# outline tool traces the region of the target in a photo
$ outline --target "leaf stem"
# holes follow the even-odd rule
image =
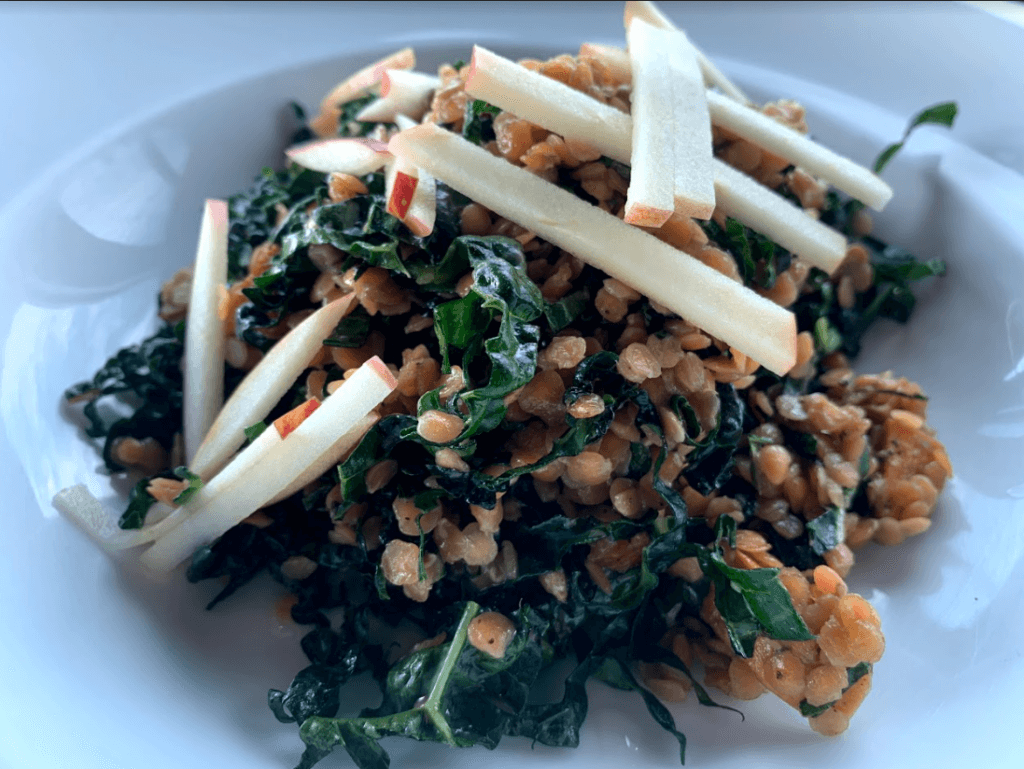
[[[455,739],[450,726],[440,710],[441,700],[457,661],[467,641],[469,625],[481,608],[476,602],[468,601],[453,636],[450,647],[441,662],[431,685],[427,699],[422,709],[447,743],[455,745]]]

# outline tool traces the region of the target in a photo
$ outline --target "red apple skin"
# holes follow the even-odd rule
[[[374,356],[366,362],[374,371],[381,380],[392,390],[397,387],[397,380],[384,362],[378,356]]]
[[[379,154],[390,155],[387,143],[367,138],[351,138],[334,137],[312,141],[286,149],[286,155],[302,157],[303,153],[325,147],[336,146],[341,147],[359,145],[367,148]]]
[[[392,193],[388,203],[388,212],[400,219],[405,218],[412,203],[414,193],[418,184],[419,179],[399,171],[397,171]]]
[[[634,204],[628,207],[623,220],[628,224],[646,227],[659,228],[663,226],[671,216],[673,212],[641,204]]]
[[[322,404],[317,398],[312,398],[283,415],[273,422],[273,426],[278,432],[281,438],[284,439],[292,432]]]
[[[337,110],[340,104],[359,96],[366,90],[380,82],[386,69],[412,69],[415,65],[415,54],[411,48],[405,48],[384,58],[355,74],[347,80],[335,87],[321,102],[321,111]]]
[[[477,59],[480,54],[477,46],[474,46],[470,62],[470,68],[467,76],[466,87],[471,87],[470,83],[473,83],[477,70]]]
[[[292,162],[324,172],[336,171],[361,175],[386,164],[391,158],[385,142],[362,138],[341,138],[336,137],[316,140],[288,148],[285,153]]]

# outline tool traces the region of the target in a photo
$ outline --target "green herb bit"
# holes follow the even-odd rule
[[[946,102],[931,106],[921,111],[911,120],[906,129],[901,140],[885,148],[876,159],[873,167],[874,173],[879,174],[906,143],[914,129],[921,125],[930,124],[952,127],[958,112],[958,105],[954,102]]]
[[[260,421],[244,429],[245,437],[246,435],[247,444],[251,444],[253,442],[267,429],[267,425],[264,421]]]
[[[814,553],[820,556],[824,556],[826,552],[837,547],[845,541],[845,511],[838,507],[832,506],[824,513],[815,519],[808,521],[805,527],[809,536],[809,544]]]
[[[144,478],[135,484],[130,493],[127,508],[118,521],[118,526],[122,529],[138,529],[142,527],[151,506],[156,503],[156,499],[150,495],[147,489],[150,479]]]
[[[499,108],[483,100],[475,99],[467,103],[462,134],[464,138],[477,145],[482,145],[494,140],[496,136],[493,126],[493,121],[501,111]]]
[[[188,503],[203,486],[203,482],[201,478],[184,466],[179,466],[173,470],[173,474],[178,478],[182,480],[186,480],[188,484],[173,500],[175,505],[184,505]]]

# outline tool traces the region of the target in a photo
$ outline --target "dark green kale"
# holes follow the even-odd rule
[[[807,522],[806,526],[810,546],[814,553],[821,556],[845,542],[845,511],[840,508],[834,506],[829,508],[820,516]]]
[[[844,308],[839,304],[834,285],[823,271],[812,268],[804,293],[792,308],[797,317],[798,329],[813,333],[817,352],[824,355],[838,350],[852,357],[859,353],[863,336],[878,318],[887,318],[903,323],[908,320],[917,301],[909,284],[927,277],[945,275],[946,266],[941,260],[920,261],[905,251],[888,246],[873,238],[862,238],[862,244],[868,249],[875,274],[874,284],[865,291],[855,294],[852,307]]]
[[[678,396],[673,398],[672,405],[686,427],[688,445],[694,446],[694,450],[687,456],[687,466],[684,471],[687,482],[701,494],[707,495],[720,488],[732,475],[737,447],[744,434],[744,422],[746,411],[742,398],[732,385],[719,384],[717,388],[720,406],[715,426],[701,442],[696,439],[702,430],[695,411],[685,398]]]
[[[308,769],[338,746],[344,747],[359,769],[387,769],[390,760],[377,742],[385,736],[397,735],[460,746],[479,745],[494,748],[527,703],[527,696],[543,665],[544,656],[541,643],[545,626],[527,607],[512,615],[518,633],[501,658],[491,657],[468,644],[470,624],[481,608],[475,602],[467,602],[448,642],[411,654],[392,666],[382,683],[384,698],[380,707],[366,710],[357,718],[333,718],[315,711],[303,721],[299,734],[307,746],[298,768]],[[333,699],[311,698],[320,710],[338,709]]]
[[[292,135],[291,140],[291,144],[297,144],[311,140],[315,138],[315,134],[310,129],[307,124],[307,117],[305,109],[297,102],[292,101],[290,105],[293,115],[300,126]]]
[[[457,310],[440,314],[448,324],[434,325],[446,364],[450,357],[449,340],[458,340],[462,344],[452,345],[462,349],[461,365],[464,372],[472,373],[478,354],[483,353],[488,360],[486,379],[480,386],[461,391],[442,405],[444,409],[464,417],[465,427],[458,440],[463,441],[495,429],[501,424],[505,414],[504,397],[528,383],[536,373],[540,328],[532,322],[543,314],[545,302],[536,285],[526,274],[522,248],[515,240],[501,237],[480,238],[465,236],[456,239],[453,248],[464,249],[473,274],[474,282],[466,298],[454,301],[459,303]],[[420,411],[441,407],[438,389],[421,398]],[[495,336],[487,336],[487,331],[495,321],[498,327]],[[463,416],[461,406],[467,407],[468,412]]]
[[[579,317],[585,313],[588,307],[589,297],[585,291],[577,291],[546,305],[544,312],[549,327],[552,333],[557,333],[573,324]]]
[[[120,437],[132,437],[138,439],[153,438],[169,451],[173,444],[175,433],[180,432],[182,419],[182,377],[180,364],[183,353],[184,323],[173,325],[166,324],[154,335],[140,343],[121,350],[108,360],[92,379],[69,388],[63,396],[70,402],[85,402],[83,412],[88,421],[85,431],[90,438],[104,438],[103,455],[107,468],[113,472],[126,470],[112,455],[113,444]],[[118,416],[118,405],[123,410],[131,402],[139,403],[128,417]]]
[[[764,236],[746,227],[735,219],[727,218],[724,229],[712,220],[701,224],[710,240],[725,250],[733,254],[745,285],[750,287],[769,289],[773,287],[779,274],[788,269],[792,261],[792,254]]]
[[[323,174],[291,166],[283,171],[274,171],[266,167],[250,187],[243,192],[228,198],[230,229],[229,227],[228,262],[229,279],[234,280],[244,277],[254,248],[267,241],[276,239],[279,229],[277,225],[278,214],[277,205],[284,205],[290,212],[299,201],[311,199],[321,187],[325,189]]]
[[[144,478],[134,485],[129,495],[127,508],[118,521],[119,527],[123,529],[138,529],[142,527],[151,506],[156,503],[156,499],[150,495],[147,489],[149,482],[149,478]]]
[[[475,144],[482,145],[494,140],[496,136],[493,127],[494,118],[500,113],[500,109],[483,100],[475,99],[467,103],[462,133],[463,137]]]
[[[359,306],[339,322],[330,336],[322,341],[324,345],[345,348],[359,348],[365,343],[370,331],[371,319],[365,309]]]

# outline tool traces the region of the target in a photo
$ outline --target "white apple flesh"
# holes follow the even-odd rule
[[[467,91],[561,136],[589,143],[611,159],[628,164],[631,156],[632,122],[629,116],[578,91],[476,46],[474,50],[475,71],[467,83]],[[713,158],[716,206],[728,205],[726,212],[754,230],[770,237],[782,246],[811,264],[831,273],[845,256],[846,242],[840,234],[810,217],[776,193],[737,171],[719,159]],[[737,202],[743,197],[750,201],[747,206]]]
[[[360,176],[380,170],[392,159],[385,143],[374,140],[361,138],[333,138],[316,140],[291,147],[286,150],[286,156],[293,162],[305,168],[323,173],[337,172]]]
[[[193,273],[184,344],[183,397],[183,430],[186,461],[194,457],[223,403],[224,379],[224,351],[225,345],[224,324],[219,314],[220,292],[227,282],[228,216],[227,202],[219,200],[207,200],[204,208]]]
[[[673,103],[674,92],[665,33],[641,21],[635,21],[627,31],[627,36],[632,75],[632,134],[630,160],[631,172],[625,207],[624,221],[629,224],[654,228],[661,227],[671,216],[674,209],[676,148]]]
[[[431,98],[440,83],[437,77],[415,72],[400,70],[386,70],[381,83],[381,96],[369,104],[356,116],[356,120],[368,122],[394,122],[397,115],[402,114],[418,120],[423,117],[430,105]]]
[[[534,233],[641,292],[779,374],[791,369],[796,359],[796,326],[793,314],[640,229],[627,224],[572,194],[437,126],[428,123],[396,134],[389,142],[393,152],[487,208]]]
[[[704,81],[710,86],[716,86],[730,98],[745,105],[752,104],[751,100],[733,83],[729,80],[709,58],[700,51],[695,48],[698,61]],[[678,29],[675,24],[662,13],[653,3],[646,0],[628,0],[625,5],[624,22],[627,29],[633,19],[638,18],[654,26],[664,29],[674,30]]]
[[[739,104],[714,92],[708,92],[707,97],[712,123],[802,168],[876,210],[882,210],[893,196],[893,189],[868,169],[840,155],[758,111]]]
[[[210,479],[245,441],[245,428],[262,420],[285,394],[323,345],[323,340],[330,336],[335,327],[354,307],[355,294],[347,294],[315,312],[277,342],[239,384],[223,407],[190,466],[191,470],[205,480]]]
[[[199,492],[187,506],[192,513],[141,555],[141,562],[156,573],[169,571],[186,559],[200,546],[210,543],[251,514],[286,492],[315,466],[321,475],[325,456],[333,459],[351,448],[361,439],[367,424],[365,419],[394,389],[398,382],[379,358],[374,357],[358,369],[284,440],[275,430],[267,430],[230,465]],[[264,436],[275,442],[239,473],[231,468],[237,462],[243,462]]]

